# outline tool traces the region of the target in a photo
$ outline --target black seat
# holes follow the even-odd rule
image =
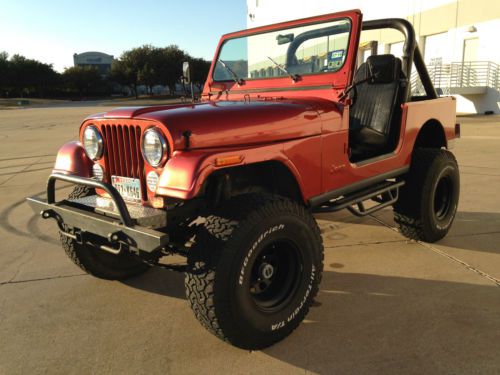
[[[391,55],[372,55],[358,69],[354,78],[355,89],[351,91],[354,102],[350,109],[349,139],[351,150],[351,161],[358,161],[393,151],[399,132],[400,108],[403,91],[401,87],[402,77],[401,60]]]

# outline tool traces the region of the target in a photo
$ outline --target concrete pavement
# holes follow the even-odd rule
[[[319,295],[305,322],[286,340],[264,351],[246,352],[221,342],[203,329],[192,315],[184,296],[183,275],[158,269],[124,282],[102,281],[86,275],[68,260],[59,245],[54,223],[40,220],[24,202],[26,196],[42,193],[58,148],[63,143],[76,138],[79,123],[88,114],[106,109],[102,107],[74,107],[0,111],[0,374],[173,373],[177,374],[264,373],[341,373],[454,373],[500,373],[500,197],[500,117],[470,117],[460,119],[463,137],[454,148],[461,170],[461,197],[458,214],[450,234],[440,242],[432,245],[406,241],[394,228],[391,209],[363,219],[356,218],[345,212],[318,216],[325,243],[325,271]]]

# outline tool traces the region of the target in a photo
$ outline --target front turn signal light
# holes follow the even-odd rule
[[[215,160],[215,166],[218,167],[240,164],[242,163],[244,159],[244,155],[236,155],[232,156],[229,156],[217,158]]]

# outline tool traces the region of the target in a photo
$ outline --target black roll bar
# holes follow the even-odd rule
[[[418,45],[417,45],[414,52],[414,63],[425,91],[429,99],[434,99],[438,98],[438,95],[431,80],[429,75],[422,55]]]
[[[297,49],[301,44],[307,40],[317,38],[324,36],[329,36],[351,31],[350,30],[350,24],[340,24],[320,29],[310,30],[302,33],[296,36],[290,44],[287,50],[286,57],[286,61],[285,65],[288,66],[293,63],[294,57]]]
[[[362,30],[370,30],[388,28],[393,28],[403,33],[405,37],[402,60],[403,66],[403,70],[408,80],[405,97],[408,98],[411,90],[410,86],[412,62],[414,63],[423,86],[429,99],[434,99],[438,97],[429,75],[421,53],[416,42],[415,33],[413,26],[408,20],[399,18],[389,18],[387,19],[383,19],[364,21],[362,24]]]

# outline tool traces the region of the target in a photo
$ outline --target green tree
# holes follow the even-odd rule
[[[175,85],[179,80],[182,75],[182,65],[183,61],[186,61],[188,55],[176,45],[170,45],[162,49],[163,61],[160,74],[161,83],[168,86],[171,95],[175,94]]]
[[[133,72],[129,70],[123,61],[119,59],[113,61],[110,72],[109,79],[123,86],[127,86],[131,85],[134,80],[133,76]]]
[[[63,76],[63,81],[66,87],[73,90],[77,91],[80,97],[83,97],[83,95],[88,95],[89,93],[98,91],[102,86],[103,81],[101,76],[97,68],[92,67],[88,66],[76,66],[69,68],[65,69]]]
[[[9,62],[10,78],[10,86],[19,96],[23,97],[27,92],[29,95],[29,81],[31,80],[32,76],[31,68],[29,60],[18,54],[16,54],[11,57]]]
[[[114,61],[112,65],[110,77],[112,80],[122,85],[131,86],[137,98],[138,95],[137,86],[141,84],[147,86],[151,94],[154,85],[161,84],[168,87],[172,96],[175,92],[175,86],[182,74],[182,63],[187,60],[191,61],[193,72],[193,82],[201,89],[208,73],[210,62],[203,59],[190,57],[186,52],[182,50],[176,45],[171,45],[161,48],[154,47],[150,45],[145,45],[140,47],[123,52],[119,59]]]
[[[162,69],[165,63],[163,54],[161,49],[153,47],[151,49],[144,51],[146,55],[146,61],[144,65],[139,72],[139,82],[147,86],[149,91],[151,95],[153,86],[161,83],[161,75]]]
[[[0,53],[0,96],[3,96],[4,92],[8,89],[10,77],[10,71],[9,66],[8,53],[4,51]]]
[[[143,46],[123,52],[119,59],[119,62],[115,62],[112,67],[112,78],[116,80],[119,83],[132,86],[137,99],[138,95],[137,87],[141,82],[141,77],[144,73],[146,64],[151,51],[154,47],[147,45],[143,45]]]
[[[201,90],[207,78],[211,63],[210,61],[207,61],[201,58],[193,58],[189,57],[190,64],[192,77],[191,78],[194,84]]]
[[[33,59],[28,59],[21,55],[15,54],[9,60],[8,68],[9,86],[13,88],[22,98],[26,95],[29,96],[36,92],[39,96],[43,96],[44,92],[51,89],[54,89],[58,82],[58,74],[53,69],[51,64],[45,64]]]
[[[44,97],[46,93],[54,90],[59,84],[60,79],[60,75],[54,70],[52,64],[47,64],[36,62],[33,67],[33,72],[34,76],[32,80],[32,83],[37,92],[40,97]]]

